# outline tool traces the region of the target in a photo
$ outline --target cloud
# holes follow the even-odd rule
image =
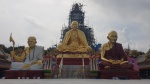
[[[73,3],[78,2],[84,3],[83,4],[83,11],[85,11],[85,24],[91,27],[93,27],[94,31],[94,34],[97,41],[97,43],[102,43],[102,44],[107,42],[107,36],[108,32],[112,30],[116,30],[118,33],[118,42],[122,43],[124,48],[127,48],[128,43],[129,45],[130,43],[131,49],[137,49],[137,50],[146,52],[149,48],[150,36],[149,30],[150,32],[150,16],[149,18],[150,12],[150,1],[148,0],[1,0],[0,3],[0,27],[1,29],[0,34],[1,44],[5,44],[7,47],[12,45],[9,41],[9,36],[11,32],[12,32],[15,42],[16,40],[16,45],[14,46],[22,45],[26,45],[27,47],[27,38],[32,35],[36,37],[38,42],[37,45],[42,45],[46,48],[45,49],[55,44],[55,43],[59,43],[61,34],[62,25],[68,25],[68,20],[69,12]]]
[[[95,11],[89,10],[91,12],[89,12],[92,18],[91,20],[94,26],[94,28],[96,31],[96,36],[97,34],[99,39],[100,38],[98,41],[103,43],[107,42],[107,39],[104,39],[104,37],[106,38],[107,33],[111,30],[116,30],[119,34],[118,42],[121,42],[126,48],[128,43],[130,44],[132,49],[136,49],[141,51],[145,51],[146,52],[149,48],[150,43],[149,45],[150,39],[149,40],[150,33],[149,35],[150,27],[149,21],[150,21],[149,15],[150,13],[150,1],[148,0],[127,0],[95,0],[94,5]],[[125,28],[125,32],[121,32],[123,28],[124,30]],[[97,32],[99,32],[99,36],[98,34]]]

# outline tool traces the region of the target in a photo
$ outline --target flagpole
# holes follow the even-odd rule
[[[14,50],[14,43],[13,45],[13,52]]]

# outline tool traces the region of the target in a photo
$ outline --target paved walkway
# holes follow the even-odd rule
[[[135,80],[115,80],[101,79],[0,79],[0,84],[150,84],[150,79]]]

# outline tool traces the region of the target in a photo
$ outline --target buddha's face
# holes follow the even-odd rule
[[[117,38],[117,33],[115,32],[114,32],[110,33],[110,35],[108,37],[109,41],[112,43],[116,43],[118,36]]]
[[[73,21],[71,25],[72,30],[73,29],[77,29],[78,27],[78,22],[77,21]]]
[[[28,44],[30,48],[34,48],[36,43],[36,40],[32,38],[29,38],[28,40]]]

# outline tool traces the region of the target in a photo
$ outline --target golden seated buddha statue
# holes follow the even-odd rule
[[[122,44],[118,43],[116,43],[118,36],[117,37],[117,33],[116,31],[112,31],[108,34],[107,39],[108,37],[109,42],[104,44],[102,47],[101,58],[102,62],[99,64],[100,68],[100,69],[107,68],[113,68],[117,69],[121,68],[128,69],[132,69],[133,67],[133,65],[128,63],[127,59],[127,55],[125,53],[123,49]]]
[[[57,50],[60,52],[80,52],[84,53],[90,51],[91,49],[91,47],[89,46],[86,38],[84,32],[82,32],[82,31],[78,29],[78,22],[76,21],[72,21],[71,25],[71,29],[67,32],[66,33],[64,37],[63,42],[58,45]]]

